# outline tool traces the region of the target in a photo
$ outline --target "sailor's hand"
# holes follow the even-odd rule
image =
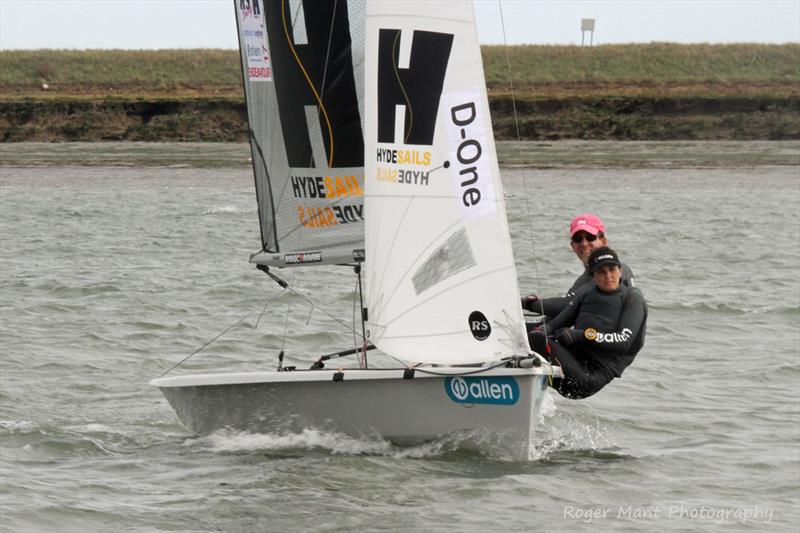
[[[543,327],[543,321],[539,320],[540,321],[534,321],[526,322],[525,324],[527,332],[529,333],[533,331],[541,331]]]
[[[532,295],[525,296],[521,298],[521,305],[523,309],[533,312],[537,312],[539,308],[535,304],[539,303],[539,297],[534,294],[530,294]]]
[[[579,340],[583,337],[583,330],[578,330],[571,328],[561,328],[556,334],[556,338],[559,343],[564,346],[568,346]]]

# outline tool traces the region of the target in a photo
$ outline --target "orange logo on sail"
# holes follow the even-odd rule
[[[324,208],[308,207],[298,206],[297,209],[300,223],[307,228],[317,228],[327,226],[337,225],[338,223],[332,208],[328,207]]]
[[[363,196],[364,194],[357,180],[356,176],[326,176],[324,179],[325,193],[325,197],[330,198],[335,198],[353,196]]]

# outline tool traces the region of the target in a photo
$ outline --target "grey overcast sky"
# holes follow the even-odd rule
[[[800,0],[475,0],[480,42],[487,44],[504,43],[500,13],[502,7],[507,44],[581,44],[580,22],[582,18],[594,18],[597,23],[593,38],[595,44],[662,41],[693,43],[761,42],[766,43],[800,42]],[[237,48],[233,0],[0,0],[0,49],[94,49]]]

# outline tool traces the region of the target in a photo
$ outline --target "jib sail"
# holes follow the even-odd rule
[[[479,46],[471,2],[452,0],[434,2],[405,0],[398,2],[370,2],[367,7],[366,96],[366,273],[369,340],[381,350],[401,360],[445,364],[476,363],[529,354],[492,130]]]

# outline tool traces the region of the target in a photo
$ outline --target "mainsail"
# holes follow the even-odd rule
[[[363,108],[364,2],[333,2],[273,0],[234,0],[249,122],[262,250],[250,260],[256,263],[282,266],[363,261],[363,163],[364,149],[362,127]]]
[[[367,4],[365,90],[366,272],[369,340],[386,353],[401,360],[445,364],[479,363],[529,353],[490,119],[488,103],[472,5],[467,1],[406,1],[398,2],[371,2]]]

